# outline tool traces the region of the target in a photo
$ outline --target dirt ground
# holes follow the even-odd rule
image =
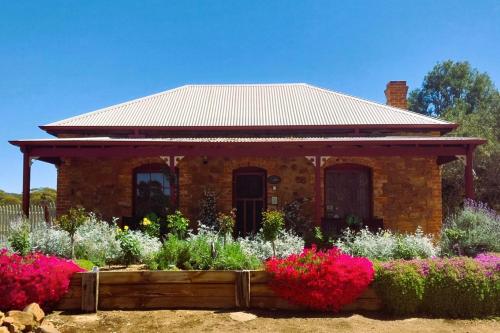
[[[255,312],[237,313],[226,311],[178,310],[159,310],[157,311],[101,311],[97,314],[74,315],[57,312],[47,316],[63,333],[86,332],[195,332],[282,332],[290,333],[297,332],[378,332],[386,333],[397,332],[462,332],[495,333],[500,332],[500,318],[477,320],[459,320],[416,318],[408,318],[402,319],[378,317],[366,317],[358,314],[330,315],[320,315],[308,313],[266,312]],[[239,321],[234,318],[248,321]]]

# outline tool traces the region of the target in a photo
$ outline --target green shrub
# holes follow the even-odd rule
[[[494,211],[488,208],[486,204],[469,200],[466,200],[463,209],[457,213],[449,217],[445,222],[441,237],[441,247],[444,255],[463,255],[474,256],[481,252],[500,252],[500,216]]]
[[[23,218],[17,221],[11,223],[11,227],[10,234],[8,238],[8,241],[13,250],[23,256],[28,254],[31,250],[30,235],[30,228],[29,221]]]
[[[219,242],[218,247],[217,255],[212,265],[211,264],[211,269],[222,270],[234,270],[251,269],[255,269],[261,266],[261,262],[254,256],[248,255],[244,252],[239,243],[235,242],[231,242],[224,245]]]
[[[170,234],[164,243],[161,249],[156,256],[156,268],[164,270],[167,269],[185,269],[208,270],[215,269],[222,270],[245,269],[254,269],[260,266],[261,262],[255,256],[245,254],[239,243],[235,242],[226,242],[226,244],[220,239],[213,240],[209,235],[194,235],[186,240],[180,240],[174,235]]]
[[[425,291],[423,299],[422,308],[423,312],[437,316],[452,317],[476,317],[495,314],[499,310],[500,294],[500,281],[498,273],[488,277],[482,265],[470,258],[455,258],[451,260],[439,261],[430,262],[428,275],[426,277]]]
[[[124,230],[117,233],[117,239],[119,240],[121,249],[122,251],[123,261],[126,266],[139,261],[141,253],[141,246],[139,242],[136,237],[135,237],[129,232],[128,228],[124,228]]]
[[[384,308],[391,313],[401,315],[413,315],[419,313],[435,316],[448,317],[461,317],[465,318],[497,315],[500,308],[500,257],[492,255],[475,258],[462,257],[405,261],[401,260],[376,264],[376,275],[373,285],[384,304]]]
[[[274,210],[270,210],[262,213],[263,217],[262,226],[262,233],[265,240],[270,242],[272,247],[273,253],[274,258],[276,255],[275,241],[279,234],[282,230],[284,226],[284,215],[282,212]]]
[[[216,244],[221,243],[216,241],[212,241],[208,236],[202,235],[201,236],[190,238],[187,240],[190,255],[189,262],[190,267],[194,269],[206,270],[212,268],[214,258],[216,255],[217,248]]]
[[[178,239],[175,235],[169,234],[163,245],[160,250],[156,256],[157,268],[163,270],[176,268],[185,269],[191,269],[191,265],[189,263],[190,256],[189,245],[187,241],[182,240]]]
[[[141,230],[146,234],[150,236],[151,237],[160,238],[161,220],[155,213],[151,213],[144,217],[140,223]]]
[[[396,261],[385,263],[379,263],[375,264],[376,274],[373,285],[384,304],[387,312],[398,315],[405,315],[417,313],[422,301],[424,291],[425,279],[419,272],[417,266],[401,261]]]
[[[185,218],[181,212],[180,211],[176,211],[175,213],[167,216],[167,226],[169,230],[169,234],[170,233],[174,235],[179,239],[183,239],[186,237],[189,225],[189,219]]]
[[[118,263],[122,257],[122,252],[120,242],[117,237],[119,230],[116,226],[100,219],[95,214],[89,213],[87,222],[86,222],[78,228],[75,237],[75,254],[77,258],[81,258],[89,260],[97,266],[102,267],[108,264]]]

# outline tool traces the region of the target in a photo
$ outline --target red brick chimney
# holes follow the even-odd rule
[[[405,81],[390,81],[387,85],[385,90],[386,100],[386,104],[392,106],[404,109],[408,109],[407,101],[407,97],[408,87]]]

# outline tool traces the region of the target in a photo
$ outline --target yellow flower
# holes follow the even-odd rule
[[[151,222],[148,218],[144,218],[142,222],[143,225],[146,226],[151,224]]]
[[[126,231],[130,228],[126,225],[124,227],[125,232]]]

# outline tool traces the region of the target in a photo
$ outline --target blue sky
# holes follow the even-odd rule
[[[20,1],[0,0],[0,185],[0,189],[20,193],[22,186],[22,156],[18,149],[8,144],[8,139],[49,137],[37,126],[67,117],[189,83],[244,83],[305,82],[379,102],[385,102],[383,91],[388,80],[407,80],[411,88],[419,87],[424,76],[436,62],[448,59],[469,61],[474,67],[489,73],[497,85],[500,79],[500,1],[394,1],[255,1],[66,1]],[[54,166],[35,161],[32,171],[32,187],[56,186],[56,174]]]

